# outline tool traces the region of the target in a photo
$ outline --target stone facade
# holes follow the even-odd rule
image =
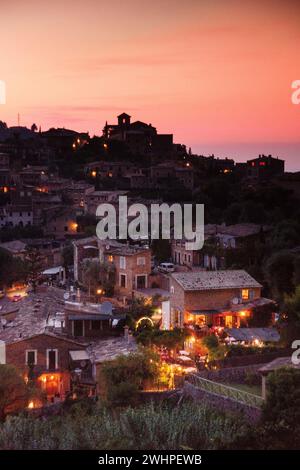
[[[203,317],[204,324],[216,326],[239,326],[238,318],[241,314],[246,316],[251,313],[244,310],[247,301],[242,299],[242,290],[247,290],[250,298],[254,301],[261,297],[261,287],[252,287],[248,289],[234,288],[225,288],[201,290],[185,290],[175,279],[171,277],[170,284],[170,306],[171,322],[173,326],[178,326],[182,327],[186,324]],[[233,325],[226,324],[226,317],[232,317]],[[238,305],[233,305],[233,299],[238,299]],[[224,318],[224,325],[221,322],[220,318]]]
[[[122,244],[116,241],[100,241],[95,237],[91,237],[86,239],[82,239],[74,242],[74,277],[76,281],[82,282],[82,275],[81,268],[83,259],[94,259],[107,264],[111,263],[115,270],[115,293],[120,296],[131,297],[134,289],[149,287],[149,276],[151,272],[151,251],[147,248],[137,246]]]
[[[42,335],[33,336],[29,338],[11,343],[6,345],[6,360],[8,364],[13,364],[21,370],[27,370],[25,350],[37,350],[36,367],[42,370],[47,370],[47,350],[58,350],[57,365],[56,369],[62,370],[64,369],[68,369],[69,365],[69,351],[74,350],[83,350],[86,348],[81,344],[77,343],[64,338],[60,338],[49,334],[40,334]]]
[[[113,255],[113,260],[116,270],[116,281],[115,290],[117,295],[127,296],[132,296],[133,290],[141,288],[148,288],[148,279],[151,272],[151,254],[149,249],[144,251],[128,255]]]
[[[46,334],[41,334],[15,342],[6,344],[6,363],[13,365],[21,371],[25,378],[30,373],[30,369],[27,364],[29,352],[34,352],[35,359],[32,369],[34,376],[41,388],[45,390],[48,397],[52,397],[56,394],[63,396],[70,390],[71,386],[70,360],[69,353],[72,350],[85,350],[84,345],[66,339],[53,336]],[[55,361],[54,367],[51,367],[51,360],[49,357],[49,351],[52,351],[52,357]]]

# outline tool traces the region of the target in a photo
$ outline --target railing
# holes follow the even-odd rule
[[[233,400],[242,404],[257,408],[261,408],[263,402],[263,398],[257,395],[235,388],[216,382],[203,378],[195,374],[191,374],[186,377],[187,381],[195,387],[201,390],[216,394]]]

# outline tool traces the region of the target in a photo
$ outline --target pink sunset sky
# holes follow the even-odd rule
[[[300,1],[254,0],[154,0],[150,1],[140,0],[51,0],[0,0],[0,80],[6,81],[7,103],[0,106],[0,119],[16,126],[18,112],[21,117],[21,125],[29,126],[34,122],[44,130],[50,127],[64,127],[99,134],[106,120],[114,122],[118,113],[125,111],[135,119],[143,120],[156,126],[160,133],[174,133],[175,142],[184,143],[198,153],[232,157],[241,161],[261,153],[272,153],[287,159],[287,170],[300,170],[300,105],[292,105],[291,98],[293,81],[300,78]]]

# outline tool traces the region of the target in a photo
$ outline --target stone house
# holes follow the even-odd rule
[[[165,317],[170,317],[165,321],[173,327],[191,327],[199,329],[211,326],[232,328],[233,327],[238,327],[249,318],[254,307],[264,305],[273,301],[261,297],[261,292],[262,286],[244,270],[228,270],[226,271],[201,271],[195,272],[173,273],[170,277],[170,308],[165,313]]]
[[[39,333],[30,335],[21,334],[17,335],[13,327],[3,331],[0,335],[2,350],[2,361],[4,358],[4,363],[13,365],[21,371],[25,381],[32,379],[43,390],[50,401],[57,397],[63,400],[72,389],[72,376],[74,372],[71,367],[72,353],[84,353],[87,346],[72,339],[54,334],[42,329]],[[90,369],[90,378],[92,381],[92,374],[90,360],[85,365],[86,370]]]
[[[74,250],[74,277],[75,281],[82,282],[82,267],[85,259],[93,259],[105,264],[110,265],[114,268],[115,288],[115,294],[122,297],[127,298],[132,297],[134,289],[142,289],[148,287],[149,280],[149,276],[151,272],[151,252],[149,248],[143,246],[123,244],[115,240],[102,241],[93,236],[87,238],[78,240],[73,242]]]

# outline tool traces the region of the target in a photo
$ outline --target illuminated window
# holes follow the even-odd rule
[[[242,289],[242,300],[248,300],[249,298],[249,289]]]

